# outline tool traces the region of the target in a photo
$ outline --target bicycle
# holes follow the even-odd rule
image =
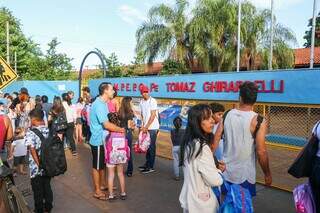
[[[12,181],[9,177],[12,173],[11,169],[10,169],[4,165],[0,158],[0,212],[7,213],[31,213],[31,212],[23,196],[16,186],[14,185]]]

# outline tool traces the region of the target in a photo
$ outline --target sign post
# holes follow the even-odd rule
[[[2,57],[0,57],[0,90],[7,86],[16,80],[18,77],[17,73],[10,67]]]

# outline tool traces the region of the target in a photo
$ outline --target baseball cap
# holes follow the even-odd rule
[[[144,86],[141,86],[140,90],[141,94],[145,93],[149,93],[149,90],[147,86],[143,85]]]

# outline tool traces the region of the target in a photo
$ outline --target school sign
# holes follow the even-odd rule
[[[159,98],[199,100],[230,101],[238,101],[239,85],[247,80],[253,82],[258,86],[259,90],[258,102],[265,103],[305,104],[320,104],[320,97],[319,93],[320,89],[320,70],[315,69],[311,70],[304,70],[265,71],[232,73],[221,73],[199,74],[169,76],[159,77],[155,76],[147,77],[125,78],[108,78],[89,81],[89,85],[94,96],[98,94],[98,85],[102,82],[110,82],[114,85],[118,92],[119,96],[125,96],[140,97],[139,88],[143,85],[148,86],[153,97]]]

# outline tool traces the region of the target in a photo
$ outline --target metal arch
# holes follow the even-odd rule
[[[106,73],[107,71],[105,63],[102,56],[99,52],[95,51],[90,51],[90,52],[86,54],[82,61],[79,72],[79,97],[81,97],[81,91],[82,77],[82,73],[84,64],[86,60],[89,55],[94,54],[98,56],[101,62],[103,70],[103,76],[106,77]]]

